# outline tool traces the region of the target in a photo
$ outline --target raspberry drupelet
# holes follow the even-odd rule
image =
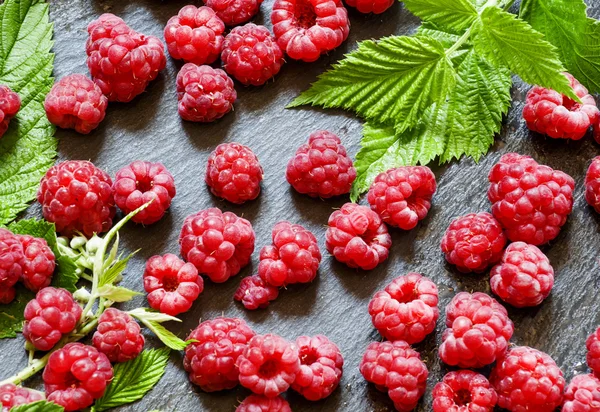
[[[380,14],[387,10],[394,4],[394,0],[345,0],[345,3],[349,6],[357,9],[361,13],[367,14],[368,13]]]
[[[258,13],[262,0],[206,0],[205,4],[215,11],[216,15],[228,26],[235,26],[247,22]]]
[[[433,412],[493,412],[495,406],[498,398],[497,394],[486,377],[480,374],[469,370],[459,370],[447,373],[443,378],[442,382],[437,383],[433,390],[432,396],[433,398]]]
[[[600,376],[600,326],[589,336],[586,341],[587,355],[586,357],[587,363],[590,368],[596,375],[596,376]]]
[[[236,408],[236,412],[292,412],[289,404],[286,400],[279,396],[278,397],[270,398],[263,396],[254,394],[249,396]]]
[[[40,401],[44,399],[43,393],[30,389],[17,386],[11,383],[0,385],[0,412],[9,412],[14,407]]]
[[[50,285],[56,265],[55,256],[45,239],[37,238],[27,235],[19,235],[18,237],[23,249],[23,254],[20,264],[22,269],[20,279],[28,290],[36,292]]]
[[[378,330],[382,336],[391,341],[402,340],[410,344],[421,342],[429,334],[435,329],[436,322],[439,316],[438,303],[438,290],[436,285],[429,279],[420,274],[411,272],[405,276],[401,276],[395,279],[382,291],[377,292],[371,300],[368,308],[373,324]]]
[[[14,286],[22,276],[23,270],[21,263],[24,257],[23,247],[18,236],[6,229],[0,228],[0,304],[8,304],[15,298],[15,291]]]
[[[21,106],[21,101],[19,95],[11,90],[8,86],[0,84],[0,139],[7,130],[10,122],[13,117],[17,114]]]
[[[585,198],[588,204],[594,208],[597,213],[600,213],[600,156],[596,156],[592,161],[587,171],[585,178]]]
[[[600,411],[600,380],[595,376],[591,374],[575,375],[565,390],[564,401],[561,412],[593,412]]]
[[[92,341],[95,348],[102,353],[106,355],[111,362],[125,362],[134,359],[140,354],[143,349],[145,341],[138,324],[129,314],[114,308],[108,308],[103,312],[98,321],[97,331],[94,333]]]
[[[246,309],[253,310],[267,307],[269,303],[277,298],[279,294],[279,289],[266,283],[259,275],[255,275],[251,276],[248,276],[242,279],[239,286],[234,295],[234,300],[241,302]]]

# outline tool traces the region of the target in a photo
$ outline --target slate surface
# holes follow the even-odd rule
[[[527,132],[520,115],[527,86],[517,82],[513,91],[514,103],[493,149],[478,165],[469,159],[434,168],[439,186],[429,215],[413,232],[392,231],[393,243],[389,260],[369,273],[348,269],[325,254],[317,279],[312,284],[290,287],[265,311],[248,312],[231,299],[241,277],[255,273],[259,248],[270,242],[270,230],[277,221],[285,219],[304,225],[316,234],[323,252],[326,220],[334,208],[340,207],[347,199],[321,201],[302,196],[291,190],[284,177],[286,161],[313,130],[327,129],[339,135],[353,157],[358,150],[362,123],[349,113],[311,109],[285,110],[283,106],[360,40],[413,32],[420,22],[398,3],[381,16],[366,16],[350,11],[352,26],[349,40],[335,52],[312,64],[286,63],[275,82],[260,88],[245,88],[236,84],[239,96],[234,112],[214,124],[206,125],[181,122],[176,110],[175,77],[180,64],[170,59],[166,68],[141,97],[128,104],[111,104],[104,123],[89,137],[59,130],[60,159],[88,159],[114,176],[116,170],[136,159],[163,162],[175,176],[178,193],[168,215],[159,223],[147,228],[130,224],[122,231],[122,246],[130,251],[141,248],[127,270],[123,285],[141,291],[144,260],[155,254],[178,253],[177,236],[186,215],[214,206],[240,214],[252,221],[258,239],[252,262],[239,276],[219,286],[208,281],[204,292],[180,325],[169,325],[182,338],[200,321],[222,315],[243,317],[259,333],[273,332],[290,339],[302,334],[325,334],[339,345],[345,357],[345,370],[340,388],[324,402],[310,403],[291,391],[288,395],[293,411],[393,411],[392,402],[364,381],[357,368],[367,343],[381,338],[372,327],[366,307],[371,296],[397,276],[413,271],[422,272],[439,284],[442,315],[435,333],[417,346],[429,368],[428,390],[418,411],[431,411],[431,389],[446,371],[437,359],[436,348],[444,326],[443,308],[458,290],[490,292],[486,276],[461,275],[446,264],[439,248],[440,239],[451,219],[465,213],[490,210],[486,195],[488,171],[503,153],[513,151],[534,156],[538,161],[569,173],[577,182],[574,211],[557,239],[544,249],[556,271],[556,283],[552,295],[539,308],[524,310],[508,309],[516,327],[513,342],[519,345],[530,345],[550,354],[561,366],[567,378],[586,371],[584,338],[600,323],[598,292],[600,286],[599,267],[600,217],[587,206],[583,197],[583,180],[588,163],[599,151],[589,136],[581,142],[555,142]],[[120,15],[133,29],[162,37],[162,30],[169,17],[187,2],[150,0],[119,1],[93,0],[51,0],[51,19],[55,25],[56,78],[75,72],[87,73],[84,49],[87,23],[105,11]],[[244,206],[234,206],[211,196],[202,180],[207,156],[218,144],[232,140],[252,147],[266,171],[260,198]],[[142,401],[121,409],[129,411],[231,411],[249,392],[243,388],[214,394],[202,393],[190,384],[183,369],[180,353],[174,353],[164,378]],[[0,341],[3,376],[25,366],[27,362],[22,338]],[[270,26],[268,15],[272,0],[265,0],[255,21]],[[590,0],[592,16],[600,17],[600,1]],[[146,305],[143,295],[124,306],[128,308]],[[28,214],[39,216],[39,207],[33,205]],[[148,347],[158,342],[148,334]]]

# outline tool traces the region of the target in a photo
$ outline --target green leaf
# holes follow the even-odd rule
[[[55,403],[44,400],[35,402],[16,406],[10,409],[10,412],[63,412],[65,408]]]
[[[21,97],[22,104],[21,109],[11,122],[9,128],[0,141],[0,224],[6,224],[15,219],[18,213],[24,210],[34,198],[41,178],[54,161],[56,154],[57,140],[53,137],[55,128],[47,119],[43,105],[44,98],[52,86],[53,82],[52,74],[54,55],[50,51],[53,44],[52,37],[53,27],[48,20],[48,4],[41,0],[6,0],[0,7],[0,84],[6,84]]]
[[[123,273],[127,266],[129,261],[135,254],[135,252],[123,259],[119,259],[114,261],[112,266],[105,270],[101,277],[99,279],[99,286],[109,285],[115,283],[118,277]]]
[[[98,289],[98,296],[108,299],[114,302],[125,302],[130,301],[134,297],[141,294],[141,293],[128,289],[124,287],[116,286],[110,284],[106,284]]]
[[[114,365],[114,377],[103,396],[97,400],[95,404],[92,408],[92,412],[100,412],[123,405],[131,403],[140,399],[157,384],[165,372],[170,353],[170,348],[162,348],[153,350],[145,350],[136,358],[130,361],[119,363]]]
[[[35,294],[20,284],[16,284],[16,297],[9,305],[0,305],[0,339],[16,337],[16,332],[21,332],[24,320],[24,309],[28,302],[34,298]]]
[[[127,312],[132,316],[138,319],[160,339],[165,345],[174,350],[183,350],[192,341],[184,341],[175,335],[159,323],[172,320],[180,322],[182,321],[175,317],[163,314],[144,308],[137,308],[137,309]]]
[[[467,29],[474,21],[478,15],[477,11],[474,5],[467,0],[403,0],[407,9],[423,20],[434,24],[445,29],[457,32]]]
[[[546,39],[556,47],[559,55],[569,72],[592,92],[600,92],[600,22],[587,16],[587,7],[583,0],[522,0],[520,14],[522,18],[530,23],[532,27],[545,35]]]

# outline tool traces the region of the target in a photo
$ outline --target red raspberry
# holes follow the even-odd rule
[[[395,408],[399,411],[413,411],[425,391],[428,372],[426,365],[421,361],[419,353],[412,349],[409,344],[403,341],[389,342],[373,342],[368,346],[360,364],[360,372],[367,381],[373,383],[381,391],[388,390],[388,394],[394,403]]]
[[[16,291],[15,287],[3,287],[0,291],[0,304],[7,304],[11,303],[14,299],[16,295]]]
[[[568,97],[553,90],[535,86],[528,92],[526,102],[523,111],[523,116],[530,130],[556,138],[579,140],[584,136],[592,124],[600,119],[600,113],[593,98],[585,87],[578,82],[570,73],[564,73],[575,93],[583,103],[577,103]]]
[[[436,183],[435,176],[427,166],[408,166],[391,169],[378,175],[371,186],[367,196],[368,201],[374,211],[378,213],[385,223],[406,230],[413,229],[419,221],[425,218],[431,206],[431,199],[436,189]]]
[[[600,411],[600,380],[592,374],[575,375],[567,387],[564,396],[564,402],[561,411],[564,412],[593,412]]]
[[[380,263],[387,259],[392,240],[385,225],[377,214],[367,207],[358,205],[354,203],[345,203],[341,209],[333,212],[329,219],[326,235],[326,248],[336,259],[352,268],[358,267],[364,270],[369,270],[374,268]]]
[[[591,370],[598,376],[600,376],[600,327],[588,337],[586,341],[587,355],[587,363]]]
[[[585,179],[585,198],[588,204],[594,208],[596,212],[600,213],[600,156],[593,159],[587,171]]]
[[[226,36],[221,57],[225,71],[245,85],[251,85],[258,86],[262,85],[275,76],[279,71],[284,62],[283,53],[277,42],[266,27],[249,23],[243,26],[235,28]],[[248,0],[254,3],[255,0]]]
[[[436,322],[439,316],[438,303],[438,290],[436,285],[429,279],[420,274],[411,272],[405,276],[401,276],[395,279],[382,291],[377,292],[369,303],[369,311],[373,324],[385,338],[391,341],[402,340],[410,344],[420,342],[435,329]]]
[[[210,392],[233,388],[239,383],[238,358],[245,349],[248,342],[255,334],[243,320],[234,318],[219,318],[203,322],[187,336],[187,340],[193,339],[199,341],[190,344],[185,348],[184,363],[184,368],[188,372],[190,381],[199,386],[206,392]]]
[[[102,314],[99,319],[97,329],[93,336],[93,344],[96,349],[107,356],[111,362],[125,362],[135,358],[142,352],[145,341],[138,323],[128,314],[117,309],[111,308],[107,308]]]
[[[338,47],[348,37],[350,24],[346,10],[340,0],[276,0],[273,6],[271,17],[274,33],[279,45],[287,54],[292,59],[310,62],[317,60],[319,56]]]
[[[19,110],[21,106],[21,101],[18,94],[12,91],[8,86],[0,84],[0,138],[2,137],[8,128],[9,123],[12,118],[16,115]]]
[[[173,177],[163,164],[140,161],[136,161],[124,167],[117,172],[113,186],[115,202],[124,214],[128,214],[152,200],[152,203],[133,217],[132,221],[146,225],[152,224],[160,220],[170,206],[173,197],[177,194]]]
[[[55,84],[46,96],[44,103],[46,114],[50,122],[62,128],[69,129],[75,129],[78,133],[87,134],[97,127],[104,118],[108,102],[108,98],[104,96],[100,87],[87,77],[81,74],[73,74],[63,78]]]
[[[498,359],[496,366],[491,373],[490,380],[498,395],[498,406],[507,410],[517,412],[525,411],[552,412],[562,404],[565,382],[562,372],[550,356],[538,350],[525,346],[514,346]]]
[[[205,180],[211,191],[215,195],[236,204],[241,204],[247,201],[257,198],[260,192],[260,183],[263,179],[263,170],[256,155],[252,151],[249,147],[236,143],[225,143],[218,146],[211,154],[208,159]]]
[[[347,5],[355,8],[361,13],[367,14],[368,13],[380,14],[387,10],[394,4],[394,0],[344,0]]]
[[[71,293],[66,290],[52,287],[46,287],[37,293],[35,299],[29,301],[25,308],[24,313],[25,322],[23,328],[23,336],[37,349],[43,351],[49,351],[61,339],[63,335],[72,332],[75,328],[82,314],[82,308],[75,302]]]
[[[44,385],[48,400],[64,407],[65,411],[76,411],[91,406],[94,400],[102,397],[113,376],[113,370],[109,360],[106,355],[100,352],[94,347],[75,342],[67,344],[62,348],[51,354],[43,373]]]
[[[209,66],[198,66],[191,63],[186,63],[181,69],[177,76],[178,111],[181,118],[188,121],[199,122],[212,122],[222,117],[233,109],[233,104],[237,97],[233,82],[222,69],[214,69]]]
[[[453,220],[445,233],[441,243],[441,249],[449,263],[455,265],[460,272],[466,273],[473,272],[480,273],[486,270],[486,268],[500,260],[506,243],[506,238],[498,221],[490,214],[486,212],[466,214]]]
[[[275,300],[278,296],[279,292],[278,288],[270,285],[263,281],[259,275],[244,277],[234,295],[234,300],[240,301],[246,309],[253,310],[260,308],[266,308],[271,301]]]
[[[356,177],[356,171],[339,137],[329,131],[316,131],[310,135],[308,142],[299,147],[295,155],[288,163],[286,173],[286,179],[299,193],[306,194],[312,197],[328,198],[348,193]]]
[[[463,368],[479,368],[492,363],[499,357],[504,354],[514,330],[513,322],[509,319],[506,309],[493,298],[483,293],[478,292],[471,294],[464,291],[456,295],[446,307],[446,324],[447,328],[442,335],[442,343],[439,348],[439,356],[446,364]]]
[[[258,13],[260,5],[262,4],[262,0],[206,0],[205,4],[215,11],[216,15],[228,26],[235,26],[247,22]]]
[[[505,302],[517,307],[537,306],[549,295],[554,283],[554,271],[547,257],[535,246],[520,242],[516,242],[509,245],[503,254],[501,263],[492,268],[490,282],[493,293],[497,295]]]
[[[186,263],[173,254],[166,254],[163,256],[154,256],[148,259],[143,276],[144,282],[144,288],[148,294],[147,297],[149,304],[152,308],[169,315],[174,316],[188,311],[194,302],[202,292],[204,288],[204,283],[202,277],[198,275],[198,271],[194,265],[190,263]]]
[[[201,274],[208,276],[214,283],[221,283],[238,274],[242,267],[248,264],[255,245],[255,233],[249,221],[230,212],[224,213],[217,208],[208,208],[186,218],[179,237],[180,252],[184,259],[193,264]]]
[[[240,384],[255,393],[269,398],[273,398],[286,391],[294,381],[296,376],[300,371],[299,351],[296,345],[274,334],[268,334],[254,336],[238,359],[239,375]]]
[[[35,238],[28,235],[18,236],[23,248],[23,256],[20,262],[22,269],[20,280],[24,283],[25,287],[34,292],[38,292],[41,289],[50,285],[56,265],[55,256],[45,240],[40,238]]]
[[[86,44],[87,64],[93,79],[110,101],[128,102],[145,90],[150,81],[154,80],[160,71],[165,68],[166,62],[163,43],[156,36],[146,36],[133,30],[120,18],[107,12],[88,25],[89,37]]]
[[[296,344],[298,348],[301,366],[292,385],[292,389],[304,396],[307,400],[316,401],[326,398],[337,388],[341,379],[344,360],[339,348],[325,336],[321,335],[317,335],[313,337],[301,336],[296,339]]]
[[[268,397],[253,394],[249,396],[236,408],[236,412],[292,412],[289,404],[286,400],[279,396],[274,398],[266,398]]]
[[[559,233],[572,209],[573,201],[574,180],[564,172],[554,170],[548,166],[540,165],[529,156],[524,156],[514,153],[509,153],[502,156],[500,160],[490,171],[488,178],[491,184],[488,190],[488,197],[492,204],[492,212],[494,216],[506,230],[507,237],[512,241],[521,241],[535,245],[541,245],[554,239]]]
[[[73,160],[59,163],[48,170],[42,180],[37,193],[37,199],[41,205],[44,218],[50,222],[55,223],[57,232],[69,237],[76,232],[82,232],[86,237],[90,238],[96,233],[106,232],[111,228],[115,210],[112,188],[112,181],[108,174],[95,166],[90,161],[79,161]]]
[[[8,412],[15,406],[27,404],[39,401],[44,399],[44,395],[40,392],[17,386],[11,383],[0,385],[0,412]]]
[[[433,390],[433,412],[493,412],[495,406],[497,402],[498,397],[496,392],[484,375],[468,370],[451,371],[444,376],[442,381],[435,386]]]
[[[285,286],[289,284],[312,282],[316,276],[321,259],[321,255],[316,238],[312,233],[300,225],[290,223],[285,220],[276,224],[272,231],[272,245],[263,247],[260,253],[260,260],[258,271],[261,278],[268,284],[275,286]]]
[[[14,297],[14,286],[22,275],[23,268],[21,263],[24,257],[23,247],[20,241],[20,237],[5,229],[0,228],[0,303],[10,303]]]

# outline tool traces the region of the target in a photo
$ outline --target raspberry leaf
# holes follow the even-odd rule
[[[479,15],[473,3],[466,0],[404,0],[404,4],[408,10],[423,20],[434,24],[445,29],[458,32],[464,30],[470,26]]]
[[[110,300],[114,302],[125,302],[130,301],[134,297],[142,294],[124,287],[116,286],[109,284],[103,286],[98,289],[98,296]]]
[[[24,309],[28,302],[34,298],[35,294],[20,284],[16,284],[16,297],[9,305],[0,305],[0,339],[17,337],[16,333],[22,331],[22,327],[24,320]]]
[[[157,312],[144,308],[137,308],[137,309],[127,312],[132,316],[138,319],[160,339],[165,345],[174,350],[183,350],[191,341],[184,341],[160,324],[163,322],[172,320],[174,321],[181,322],[181,320],[175,317]]]
[[[58,404],[44,400],[35,402],[16,406],[10,409],[11,412],[63,412],[64,408]]]

